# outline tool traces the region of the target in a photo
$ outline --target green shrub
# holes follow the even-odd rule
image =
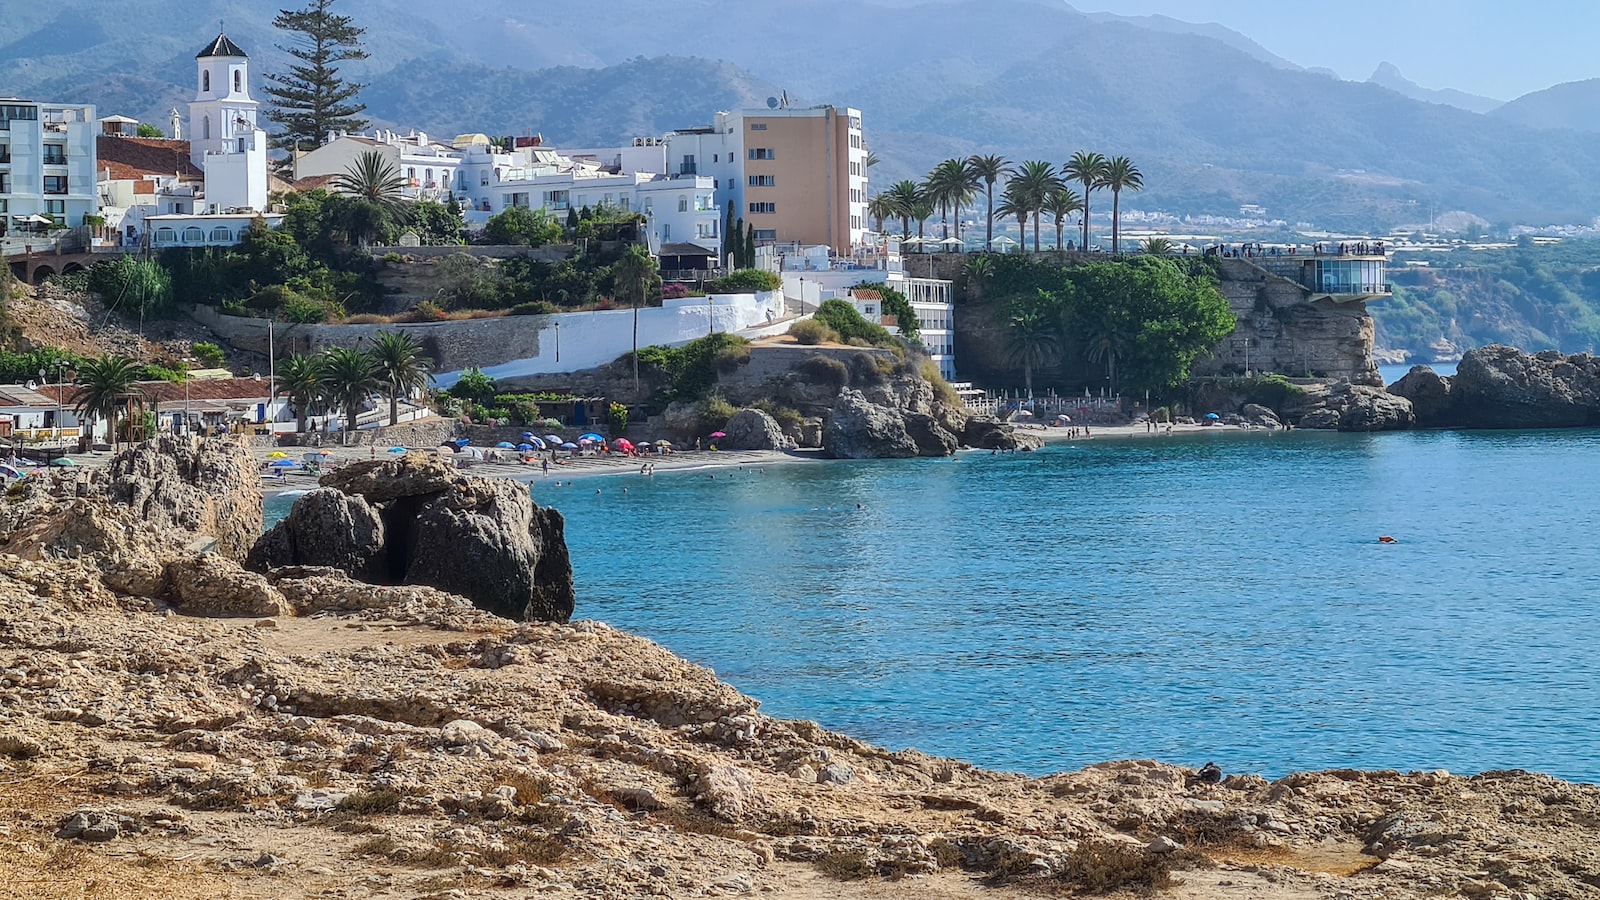
[[[764,270],[750,269],[741,269],[721,278],[705,283],[706,293],[721,294],[780,290],[782,286],[781,276]]]
[[[916,340],[921,332],[916,314],[907,297],[901,292],[881,282],[870,282],[864,281],[850,287],[852,290],[860,289],[877,291],[881,298],[881,306],[884,313],[895,317],[900,332],[907,340]]]
[[[1254,379],[1253,383],[1248,382],[1244,392],[1251,402],[1277,410],[1290,401],[1302,399],[1305,395],[1305,390],[1281,375],[1274,374]]]
[[[626,430],[629,422],[629,411],[626,405],[616,402],[611,402],[608,407],[608,414],[612,429],[616,432],[622,432]]]
[[[181,362],[175,367],[170,367],[157,364],[147,364],[142,367],[142,374],[143,380],[162,381],[181,383],[188,379],[188,372],[186,367]]]
[[[510,311],[512,315],[547,315],[557,313],[557,307],[552,303],[542,300],[520,303],[512,307]]]
[[[695,402],[705,397],[716,380],[716,361],[719,353],[728,348],[744,348],[748,342],[736,335],[720,332],[690,342],[682,347],[672,348],[656,346],[641,348],[638,352],[638,360],[642,369],[650,370],[652,380],[665,380],[653,399],[663,405],[675,401]]]
[[[208,342],[196,342],[191,345],[191,351],[198,360],[207,368],[219,368],[225,365],[225,353],[217,344]]]
[[[788,334],[794,337],[802,345],[814,346],[822,343],[839,342],[839,334],[824,323],[813,319],[807,319],[795,323],[788,329]]]
[[[805,360],[796,368],[807,382],[827,385],[838,391],[850,383],[849,369],[845,364],[830,357],[818,355]]]
[[[330,311],[328,305],[321,301],[284,289],[283,303],[279,310],[286,321],[298,324],[314,324],[326,321]]]
[[[358,314],[345,318],[341,324],[352,325],[390,324],[390,317],[376,314]]]
[[[776,403],[767,397],[755,402],[754,407],[765,412],[773,418],[783,430],[788,431],[797,429],[804,423],[804,417],[798,410]]]
[[[725,347],[717,351],[713,358],[713,368],[721,375],[731,374],[741,366],[748,364],[750,357],[750,349],[748,345],[743,344]]]
[[[449,313],[430,300],[423,300],[410,311],[411,320],[419,322],[444,321],[449,318]]]
[[[484,374],[480,368],[474,367],[466,370],[455,384],[447,391],[451,396],[476,403],[485,403],[491,401],[496,395],[496,380]]]
[[[858,346],[889,346],[895,343],[891,335],[880,325],[866,321],[848,302],[836,298],[822,302],[813,318],[835,331],[845,343]]]
[[[703,435],[723,429],[730,419],[738,412],[738,408],[720,396],[713,395],[702,401],[697,408],[697,431]]]
[[[917,366],[918,374],[922,379],[930,383],[938,400],[950,406],[960,406],[960,399],[953,388],[943,377],[939,370],[937,363],[929,357],[924,356],[919,358]]]

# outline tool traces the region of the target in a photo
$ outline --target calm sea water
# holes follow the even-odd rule
[[[1379,366],[1380,374],[1385,384],[1392,384],[1407,374],[1414,364],[1401,364],[1399,365],[1385,365]],[[1443,376],[1454,376],[1458,364],[1454,362],[1441,362],[1439,363],[1425,363],[1437,374]]]
[[[1287,434],[1223,434],[1056,445],[1032,455],[772,466],[761,472],[682,473],[534,485],[535,499],[565,512],[579,595],[578,613],[651,637],[761,699],[768,714],[811,719],[870,741],[964,758],[983,765],[1040,774],[1109,759],[1144,757],[1268,774],[1340,766],[1471,771],[1519,766],[1586,781],[1600,780],[1599,554],[1592,486],[1600,482],[1600,432]]]

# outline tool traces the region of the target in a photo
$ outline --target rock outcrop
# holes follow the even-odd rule
[[[1411,368],[1406,375],[1387,388],[1390,393],[1403,397],[1411,402],[1418,427],[1441,427],[1455,424],[1454,401],[1450,380],[1438,375],[1428,366],[1418,365]]]
[[[509,481],[464,475],[434,455],[417,453],[396,459],[355,463],[321,478],[322,489],[302,496],[288,516],[257,541],[247,565],[263,573],[282,566],[331,566],[376,583],[425,585],[466,597],[482,609],[519,621],[567,621],[574,606],[572,574],[564,538],[564,521],[556,510],[535,506],[525,486]]]
[[[1407,429],[1416,424],[1410,401],[1379,388],[1340,382],[1329,387],[1307,390],[1308,411],[1299,420],[1299,427],[1354,432],[1369,432]]]
[[[736,413],[723,428],[727,436],[718,442],[721,447],[730,450],[783,450],[792,448],[793,444],[773,417],[761,409],[746,408]]]
[[[1419,425],[1431,427],[1501,428],[1549,428],[1600,426],[1600,360],[1588,353],[1567,355],[1552,350],[1530,355],[1505,345],[1491,345],[1467,351],[1452,377],[1439,376],[1428,366],[1415,366],[1388,390],[1413,402]]]
[[[920,455],[918,444],[907,432],[904,416],[894,407],[872,403],[859,391],[848,388],[841,391],[830,413],[823,431],[823,450],[830,457],[840,459],[910,458]]]
[[[1019,430],[1013,425],[991,416],[972,416],[966,421],[962,440],[963,444],[976,449],[1033,451],[1043,447],[1043,438]]]

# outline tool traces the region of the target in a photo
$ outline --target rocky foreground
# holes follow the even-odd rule
[[[773,720],[711,672],[599,623],[515,622],[480,609],[464,597],[419,584],[369,585],[333,569],[298,565],[246,571],[254,475],[231,446],[213,441],[197,450],[171,445],[128,453],[102,475],[77,473],[7,492],[0,505],[0,852],[0,894],[22,897],[533,897],[537,896],[1012,897],[1161,889],[1179,897],[1600,897],[1600,790],[1517,771],[1479,775],[1338,771],[1295,775],[1276,781],[1136,761],[1030,780],[909,751],[889,752],[803,722]],[[447,489],[461,511],[480,486],[465,477]],[[384,496],[382,487],[344,480],[343,496]]]

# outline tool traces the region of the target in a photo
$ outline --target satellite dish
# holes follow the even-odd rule
[[[26,384],[27,389],[32,390],[37,390],[37,385],[33,380],[29,380]]]
[[[766,102],[769,109],[777,109],[779,105],[779,98],[775,96],[769,96]]]

